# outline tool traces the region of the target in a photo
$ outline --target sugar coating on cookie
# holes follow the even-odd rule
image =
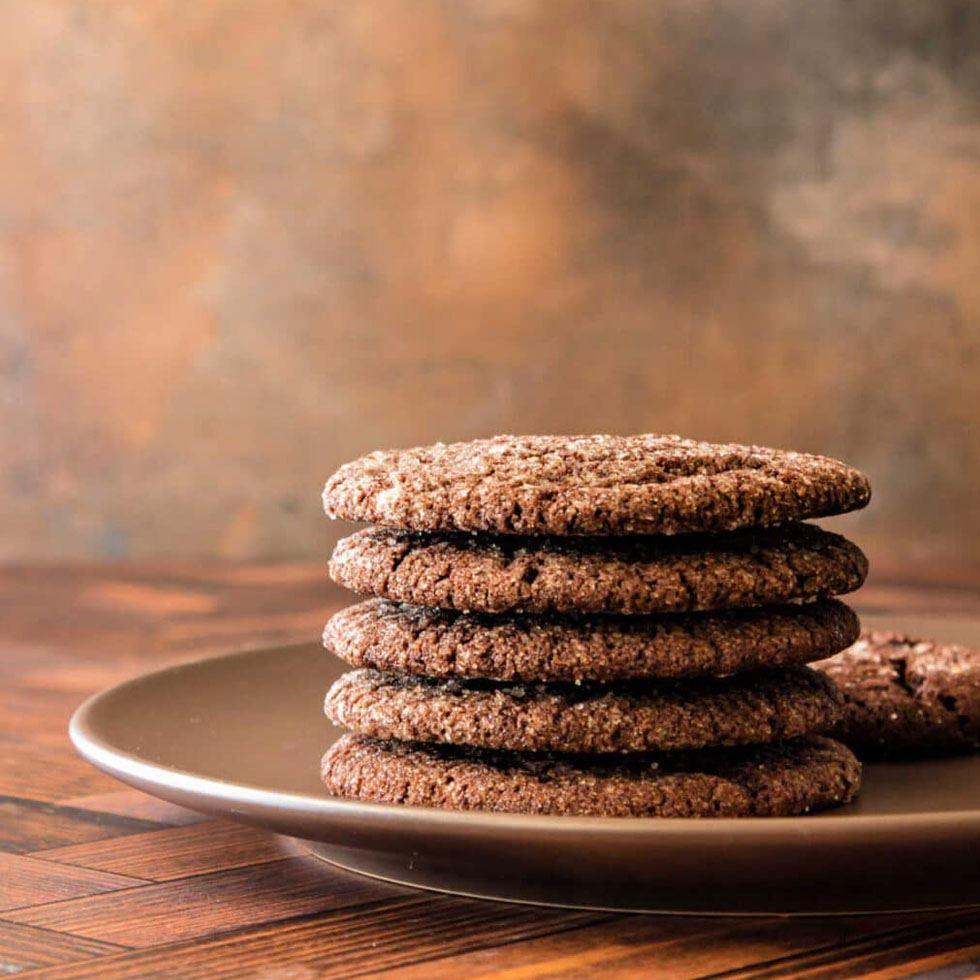
[[[862,473],[829,457],[753,446],[699,442],[672,435],[647,434],[628,436],[501,436],[469,442],[375,452],[342,466],[328,481],[323,492],[324,509],[332,517],[415,531],[474,531],[501,534],[568,535],[670,534],[766,526],[843,513],[866,506],[870,498],[870,484]]]
[[[961,646],[914,638],[891,632],[869,632],[848,649],[832,658],[813,665],[835,680],[845,698],[843,718],[832,733],[867,758],[880,758],[955,753],[980,749],[980,651]]]
[[[325,711],[332,721],[355,732],[380,739],[463,745],[505,750],[604,753],[677,750],[774,742],[829,728],[840,718],[842,699],[835,685],[825,675],[802,666],[744,673],[723,678],[671,681],[637,681],[614,684],[519,684],[482,681],[446,681],[360,669],[343,674],[326,694]]]
[[[343,736],[323,757],[321,773],[328,792],[338,797],[376,803],[511,813],[571,816],[698,818],[800,815],[851,801],[860,789],[861,765],[845,746],[826,738],[810,736],[774,745],[667,755],[597,756],[567,756],[496,753],[445,746],[426,746],[380,741],[358,735]]]
[[[422,534],[369,527],[339,541],[329,564],[334,581],[354,591],[417,605],[485,612],[571,612],[632,614],[695,611],[760,606],[844,594],[861,586],[867,574],[867,560],[858,547],[841,536],[807,524],[793,524],[779,528],[674,537],[580,538],[537,538],[449,534]]]
[[[648,616],[469,614],[371,599],[339,611],[326,623],[323,645],[353,666],[443,678],[483,678],[507,681],[610,681],[634,678],[674,678],[723,675],[766,667],[804,664],[830,656],[852,644],[859,636],[859,618],[842,602],[831,599],[754,609]]]

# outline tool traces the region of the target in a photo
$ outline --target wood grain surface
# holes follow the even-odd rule
[[[82,762],[64,735],[70,711],[90,692],[155,666],[264,642],[308,641],[343,598],[328,587],[321,565],[169,565],[148,566],[19,567],[0,571],[0,973],[50,977],[343,977],[381,975],[417,978],[642,977],[966,977],[980,973],[980,910],[886,916],[740,919],[625,915],[528,907],[428,894],[352,875],[306,857],[299,845],[241,826],[202,817],[124,787]],[[980,622],[980,593],[974,580],[938,582],[926,587],[885,580],[860,592],[860,610],[932,616],[934,625]]]

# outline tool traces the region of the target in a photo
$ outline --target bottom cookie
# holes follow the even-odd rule
[[[843,719],[830,733],[866,758],[894,758],[950,754],[980,750],[980,651],[886,632],[865,633],[856,644],[834,657],[813,665],[835,680],[846,700]]]
[[[456,747],[381,741],[358,735],[344,735],[323,757],[321,773],[330,794],[360,801],[453,809],[535,814],[624,817],[733,817],[798,815],[848,802],[856,796],[860,785],[861,765],[847,747],[824,737],[810,736],[779,744],[687,753],[620,756],[569,756],[487,752]]]

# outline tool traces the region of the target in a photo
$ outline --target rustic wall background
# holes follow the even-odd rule
[[[335,464],[371,448],[512,431],[663,430],[836,453],[870,472],[877,491],[872,510],[845,523],[876,558],[953,563],[980,560],[980,4],[950,0],[699,0],[351,0],[200,0],[38,0],[0,5],[0,555],[13,559],[158,555],[323,556],[332,532],[320,517],[318,489]]]

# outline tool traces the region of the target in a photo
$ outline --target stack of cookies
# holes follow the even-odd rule
[[[707,444],[669,436],[509,437],[372,454],[342,467],[328,482],[323,497],[328,516],[376,525],[340,541],[330,562],[331,576],[341,585],[375,597],[340,612],[325,627],[326,646],[356,668],[336,681],[326,699],[330,719],[352,730],[327,752],[321,768],[326,787],[337,796],[384,803],[549,814],[692,817],[800,814],[851,800],[858,791],[861,767],[847,747],[817,734],[840,722],[843,700],[832,680],[805,665],[833,655],[856,641],[860,624],[851,609],[832,597],[859,588],[868,570],[865,556],[848,540],[801,521],[862,508],[871,496],[866,477],[834,459],[755,447]]]

